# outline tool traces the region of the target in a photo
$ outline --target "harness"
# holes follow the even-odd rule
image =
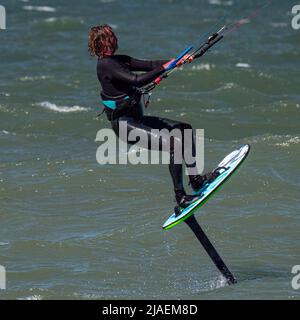
[[[108,96],[101,92],[102,102],[104,106],[104,107],[114,110],[118,109],[123,108],[129,104],[130,104],[130,97],[128,96],[112,97],[108,98]]]
[[[114,120],[114,118],[120,116],[125,110],[126,109],[133,107],[135,105],[140,102],[141,97],[142,93],[138,90],[136,90],[132,95],[132,96],[127,95],[113,96],[106,95],[104,92],[101,92],[102,103],[104,107],[103,111],[97,116],[101,116],[106,110],[110,110],[107,112],[111,112],[111,119],[109,120]]]

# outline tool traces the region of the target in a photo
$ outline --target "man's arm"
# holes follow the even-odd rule
[[[138,75],[130,72],[128,72],[121,67],[122,66],[115,65],[111,68],[110,69],[113,82],[114,81],[119,81],[132,86],[138,87],[142,87],[150,83],[165,72],[165,68],[159,63],[158,67],[153,68],[152,62],[148,61],[150,62],[144,63],[146,64],[142,63],[144,68],[145,67],[147,63],[147,67],[151,70],[143,74]],[[138,71],[144,71],[142,70],[135,70]]]
[[[155,61],[147,60],[142,60],[129,57],[129,61],[130,70],[133,71],[153,71],[153,70],[162,66],[169,61],[167,60],[153,60]]]

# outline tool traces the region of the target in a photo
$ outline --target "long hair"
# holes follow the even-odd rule
[[[88,45],[89,51],[91,56],[96,56],[100,58],[114,54],[115,52],[118,48],[118,40],[115,34],[110,26],[106,24],[98,26],[96,26],[92,27],[89,32],[88,39]]]

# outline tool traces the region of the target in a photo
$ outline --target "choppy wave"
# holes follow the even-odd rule
[[[238,84],[232,83],[234,82],[230,82],[223,85],[223,86],[217,89],[217,91],[229,90],[235,88],[239,87]]]
[[[295,137],[287,138],[287,140],[280,142],[276,143],[275,145],[277,146],[288,147],[293,144],[299,144],[300,142],[300,137],[296,136]]]
[[[40,295],[31,295],[33,296],[29,296],[22,299],[23,300],[42,300],[42,296]]]
[[[44,20],[46,23],[47,24],[53,26],[70,27],[79,25],[80,26],[84,24],[84,21],[85,20],[72,17],[49,17]]]
[[[16,109],[15,111],[15,108],[8,108],[7,106],[3,105],[0,104],[0,112],[7,113],[15,113]]]
[[[0,134],[7,135],[16,135],[16,133],[7,131],[6,130],[2,130],[1,132],[0,130]]]
[[[47,18],[44,20],[48,23],[53,23],[59,20],[57,19],[59,18],[53,17],[49,17],[51,18]]]
[[[203,64],[205,63],[201,64],[193,65],[192,70],[204,70],[209,71],[215,67],[215,65],[207,63]]]
[[[290,135],[265,135],[261,136],[257,136],[250,139],[250,142],[255,143],[263,142],[267,142],[268,145],[280,147],[289,147],[292,145],[300,144],[300,136],[294,135],[296,136]]]
[[[45,80],[53,78],[54,77],[48,76],[43,75],[41,76],[24,76],[19,78],[20,81],[32,81],[41,80]]]
[[[209,2],[208,0],[209,4],[214,5],[220,5],[227,6],[231,6],[233,5],[233,1],[228,0],[230,1],[213,0],[209,0]]]
[[[90,110],[90,108],[83,107],[79,106],[57,106],[56,104],[46,101],[44,102],[43,102],[35,104],[36,106],[40,106],[49,110],[62,113],[79,112],[85,112]]]
[[[9,97],[12,95],[9,93],[4,92],[0,92],[0,96]]]
[[[237,62],[236,67],[241,68],[251,68],[251,65],[247,63],[238,63]]]
[[[9,245],[9,242],[0,242],[0,246],[4,246]]]
[[[52,7],[48,6],[23,6],[23,9],[28,11],[32,11],[47,12],[56,12],[56,9]]]

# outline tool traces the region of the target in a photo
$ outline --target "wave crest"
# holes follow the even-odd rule
[[[47,12],[56,12],[56,9],[52,7],[46,6],[31,6],[27,5],[29,6],[23,6],[23,9],[28,11],[32,11]]]
[[[90,110],[90,108],[87,108],[75,105],[76,106],[57,106],[56,104],[46,101],[45,102],[41,102],[34,105],[39,106],[45,108],[49,110],[62,113],[79,112],[85,112]]]

